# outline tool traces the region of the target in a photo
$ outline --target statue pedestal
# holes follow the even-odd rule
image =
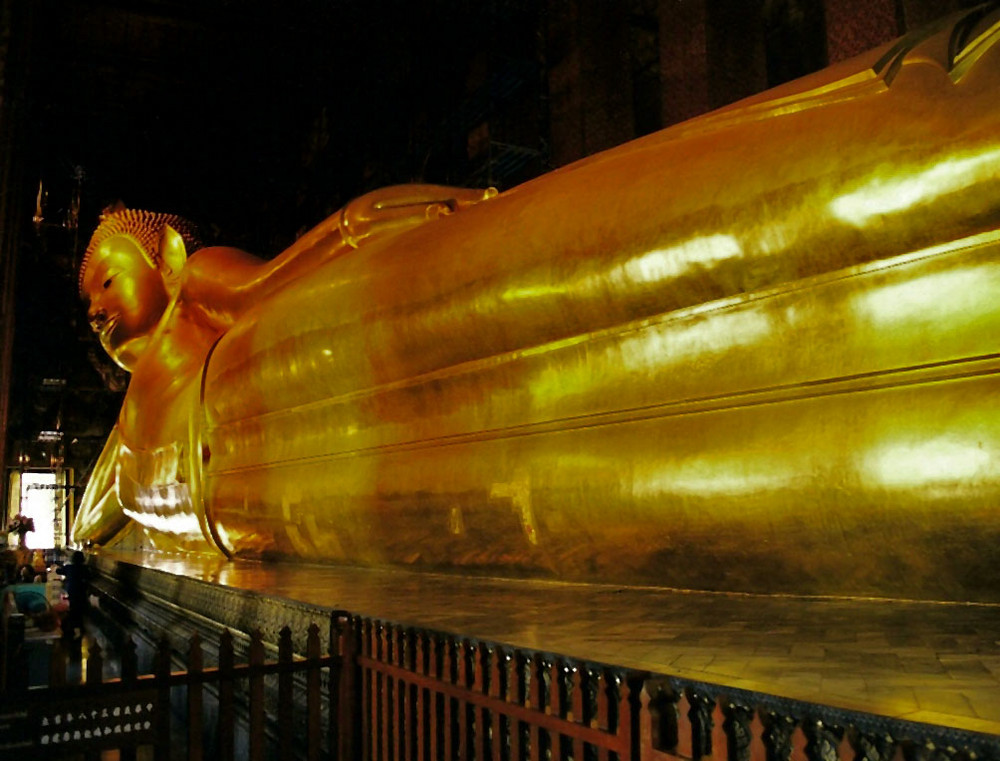
[[[280,629],[287,624],[298,639],[313,621],[323,627],[336,610],[383,622],[403,622],[420,630],[455,634],[472,640],[549,653],[674,678],[813,704],[819,716],[830,710],[861,710],[884,718],[933,712],[934,723],[1000,735],[1000,721],[975,718],[973,709],[987,715],[996,702],[997,679],[987,668],[942,669],[940,663],[967,662],[969,652],[984,663],[1000,659],[994,607],[870,599],[822,599],[784,596],[732,595],[604,585],[570,584],[442,574],[421,574],[400,569],[267,563],[106,551],[94,558],[100,592],[120,601],[121,612],[155,641],[169,636],[178,652],[187,652],[191,631],[198,630],[203,642],[215,641],[226,627],[232,632],[238,653],[246,645],[246,632],[259,628],[267,645],[276,645]],[[919,643],[936,643],[938,657],[927,660],[927,647]],[[294,652],[303,653],[304,641],[295,639]],[[953,701],[958,690],[968,704]]]

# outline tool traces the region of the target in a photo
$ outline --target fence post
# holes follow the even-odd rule
[[[333,615],[331,622],[331,634],[330,653],[334,658],[330,673],[330,750],[340,761],[353,761],[358,740],[357,736],[361,728],[359,718],[364,711],[356,692],[355,678],[357,671],[356,655],[361,622],[343,613]]]
[[[457,709],[458,742],[457,751],[459,759],[467,759],[475,744],[471,739],[471,730],[470,713],[474,710],[472,704],[461,698],[456,701]],[[455,656],[457,660],[457,680],[453,683],[465,690],[471,689],[470,678],[470,664],[472,657],[472,645],[468,639],[455,642]]]
[[[67,654],[60,638],[54,641],[50,659],[49,680],[49,686],[54,687],[62,687],[66,685]]]
[[[126,637],[120,648],[121,678],[124,683],[132,686],[136,683],[138,674],[138,662],[135,641],[130,637]]]
[[[121,673],[122,682],[132,688],[136,686],[138,673],[138,662],[135,643],[131,637],[126,637],[120,649]],[[128,747],[120,749],[120,761],[136,761],[136,747]]]
[[[428,707],[429,717],[427,725],[429,736],[429,758],[435,760],[441,756],[439,752],[441,745],[439,738],[443,712],[443,704],[448,698],[438,691],[428,691]],[[433,633],[424,633],[424,641],[428,651],[427,656],[427,672],[430,676],[440,680],[439,664],[440,648],[438,635]]]
[[[157,689],[157,738],[154,754],[155,761],[170,761],[171,731],[171,688],[170,684],[171,670],[171,645],[165,634],[159,644],[156,656],[155,675],[154,679]]]
[[[414,680],[406,679],[402,686],[403,708],[403,739],[405,751],[405,758],[409,761],[416,761],[417,756],[416,743],[417,730],[416,709],[416,694],[419,688]],[[406,628],[401,634],[401,666],[411,674],[416,672],[415,651],[415,631],[411,628]]]
[[[219,646],[219,713],[218,744],[220,761],[234,761],[234,736],[235,728],[233,670],[234,666],[234,657],[233,638],[229,629],[225,629],[220,637]]]
[[[610,682],[605,671],[601,669],[597,671],[596,686],[596,727],[604,731],[613,732],[609,708],[609,696]],[[598,747],[598,761],[607,761],[609,754],[606,748]]]
[[[754,736],[751,725],[755,717],[755,712],[753,708],[734,699],[729,699],[724,702],[722,707],[725,720],[722,726],[725,736],[726,758],[732,761],[750,761]]]
[[[383,761],[387,761],[392,758],[389,751],[391,739],[391,727],[392,721],[391,714],[392,676],[379,668],[376,678],[380,685],[379,698],[381,709],[381,714],[377,724],[379,736],[377,740],[380,745],[380,757]],[[381,621],[378,626],[378,645],[376,650],[380,664],[391,663],[389,625]]]
[[[293,657],[293,646],[291,629],[286,625],[279,631],[278,656],[279,667],[278,680],[278,709],[277,713],[279,740],[279,758],[283,761],[290,761],[293,757],[293,676],[290,669]]]
[[[103,680],[103,653],[99,643],[95,639],[89,647],[86,670],[86,683],[88,686],[99,685]]]
[[[25,615],[18,613],[12,613],[6,616],[5,661],[5,672],[6,682],[4,686],[6,695],[15,695],[27,692],[28,686],[28,674],[27,659],[24,655]]]
[[[260,630],[254,630],[250,635],[249,656],[249,707],[250,741],[249,756],[252,761],[263,761],[265,756],[265,741],[264,680],[261,668],[264,662],[264,649]]]
[[[343,719],[341,704],[343,700],[341,683],[343,679],[342,671],[345,667],[345,650],[347,646],[341,624],[342,620],[340,615],[335,612],[330,616],[328,646],[328,652],[333,658],[329,671],[328,684],[328,697],[329,711],[327,731],[329,752],[332,758],[337,759],[343,758],[343,753],[341,736],[346,731],[342,723]]]
[[[402,761],[406,760],[404,740],[402,701],[405,689],[405,680],[393,677],[390,682],[390,701],[388,717],[392,725],[391,740],[391,750],[389,758],[398,759]],[[389,664],[398,666],[402,665],[402,628],[396,624],[387,628],[389,643],[387,658]]]
[[[691,720],[692,734],[692,759],[699,759],[713,756],[713,737],[715,700],[710,696],[697,692],[693,689],[688,689],[688,697],[690,708],[689,715]]]
[[[540,713],[544,711],[542,684],[545,672],[545,667],[540,655],[536,654],[530,661],[529,670],[529,692],[528,701],[531,708]],[[533,761],[539,761],[543,758],[541,746],[541,728],[533,721],[529,726],[529,758]]]
[[[364,698],[359,707],[360,722],[362,726],[361,743],[361,757],[369,761],[377,757],[376,745],[373,741],[373,735],[377,728],[375,670],[369,667],[365,667],[360,670],[360,677]],[[359,653],[365,658],[375,658],[376,650],[374,645],[375,629],[374,623],[370,618],[359,623],[360,630]]]
[[[319,628],[315,623],[311,623],[306,634],[306,660],[309,664],[306,674],[306,761],[318,761],[320,752],[320,696],[319,659]],[[331,756],[334,750],[331,746],[330,750]]]
[[[417,730],[417,761],[426,761],[428,757],[431,735],[436,731],[433,717],[433,708],[435,701],[434,692],[429,689],[422,683],[418,688],[416,696]],[[415,632],[414,647],[415,666],[418,674],[422,676],[433,674],[434,665],[430,654],[428,636],[424,630]]]
[[[489,673],[488,695],[497,699],[503,699],[501,688],[502,673],[505,655],[501,648],[493,646],[487,646],[485,653],[487,658]],[[500,760],[503,746],[501,731],[503,718],[500,711],[496,710],[491,712],[491,729],[489,733],[491,741],[490,746],[491,757]],[[582,758],[581,755],[574,758]]]
[[[202,675],[203,667],[202,648],[199,635],[197,631],[190,637],[187,669],[188,673],[187,683],[188,697],[188,761],[200,761],[203,757],[203,733],[202,729],[203,715],[203,690]]]
[[[10,614],[14,608],[13,598],[10,592],[4,592],[0,600],[0,691],[6,692],[8,687],[7,680],[10,646],[8,626]]]
[[[522,653],[516,650],[512,653],[511,660],[510,679],[508,685],[508,701],[519,706],[524,706],[526,701],[524,678],[527,665]],[[510,745],[510,752],[511,758],[520,761],[522,754],[522,745],[521,722],[516,716],[512,716],[509,721]]]
[[[622,747],[632,758],[639,759],[643,750],[641,741],[642,735],[640,721],[643,715],[642,697],[645,679],[645,675],[640,673],[630,673],[623,679],[619,706],[619,733],[622,738],[623,743]]]
[[[457,701],[446,693],[443,697],[443,735],[444,757],[448,759],[457,757],[454,741],[454,728],[455,724],[454,707]],[[445,635],[440,635],[440,645],[443,649],[441,678],[448,685],[456,684],[455,671],[455,653],[456,645],[453,639]]]
[[[475,744],[474,758],[489,758],[491,753],[490,730],[492,723],[491,711],[487,707],[474,708],[475,714],[474,728]],[[480,694],[486,694],[489,671],[489,665],[488,646],[484,643],[476,643],[472,652],[473,660],[473,690]]]
[[[566,701],[567,693],[566,676],[568,671],[561,659],[556,658],[550,666],[549,693],[548,705],[546,709],[546,713],[556,717],[565,719],[567,711]],[[551,732],[549,739],[550,743],[549,750],[551,757],[562,758],[562,750],[563,736],[557,732]]]
[[[571,694],[569,701],[569,709],[571,718],[577,725],[585,726],[584,695],[586,687],[584,682],[586,673],[584,668],[579,664],[573,667],[569,675],[567,684]],[[579,736],[574,736],[572,743],[572,755],[574,759],[585,757],[583,741]]]

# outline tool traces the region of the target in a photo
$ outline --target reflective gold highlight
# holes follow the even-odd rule
[[[216,548],[231,556],[292,558],[747,592],[1000,601],[1000,465],[1000,415],[992,401],[998,389],[1000,205],[1000,49],[994,44],[997,16],[961,14],[929,30],[773,91],[551,173],[501,195],[424,186],[387,189],[354,202],[269,263],[229,248],[185,252],[175,238],[158,287],[139,266],[131,276],[155,306],[155,328],[134,321],[131,383],[117,431],[89,488],[75,536],[104,542],[127,515],[162,547]],[[92,306],[103,298],[95,277],[84,287]]]

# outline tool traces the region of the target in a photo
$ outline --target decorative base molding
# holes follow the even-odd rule
[[[113,615],[122,622],[133,626],[154,642],[166,637],[178,652],[186,652],[188,639],[196,630],[205,642],[215,641],[224,629],[229,629],[233,636],[237,657],[245,657],[251,631],[259,631],[267,649],[276,653],[280,630],[287,625],[292,631],[294,651],[298,654],[305,654],[308,625],[315,623],[324,631],[328,631],[333,610],[251,591],[222,586],[128,563],[97,557],[94,562],[99,574],[94,586],[106,605],[113,607]]]

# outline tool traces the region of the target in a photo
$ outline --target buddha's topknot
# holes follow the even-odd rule
[[[160,239],[164,226],[168,225],[181,235],[188,252],[192,252],[201,246],[196,227],[191,221],[177,215],[130,209],[119,209],[101,214],[100,223],[91,238],[80,265],[78,287],[82,296],[84,275],[92,256],[104,240],[115,235],[127,235],[136,241],[153,264],[159,266],[161,259],[159,248]]]

